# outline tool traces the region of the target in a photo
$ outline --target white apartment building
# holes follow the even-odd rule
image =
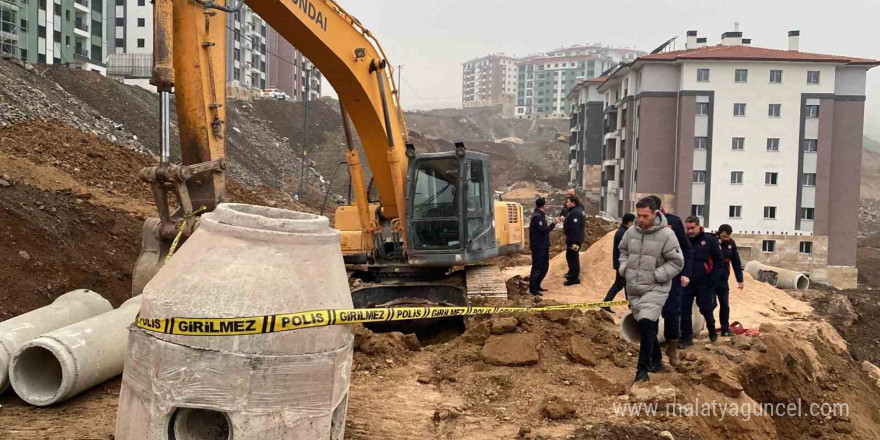
[[[492,106],[500,104],[512,104],[516,79],[516,58],[502,54],[492,54],[473,59],[462,64],[462,107],[473,107]]]
[[[678,215],[697,215],[710,230],[726,222],[738,232],[765,236],[751,254],[754,259],[773,260],[786,253],[820,277],[835,278],[844,273],[854,282],[859,200],[859,180],[866,72],[880,61],[799,52],[799,31],[790,31],[787,51],[755,47],[738,32],[725,32],[719,45],[708,46],[690,30],[686,49],[641,56],[618,67],[598,89],[605,95],[605,116],[601,208],[617,216],[632,210],[635,202],[645,195],[658,194]],[[775,238],[789,235],[805,236],[795,249],[778,249]]]

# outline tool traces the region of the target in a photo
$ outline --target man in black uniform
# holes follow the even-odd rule
[[[705,319],[711,342],[717,341],[717,336],[713,314],[715,306],[714,287],[717,282],[717,272],[714,268],[724,263],[718,239],[712,234],[705,232],[698,217],[691,216],[686,219],[685,224],[693,251],[691,280],[684,290],[681,321],[681,336],[680,347],[685,348],[693,345],[693,331],[691,319],[691,312],[695,298],[700,312]]]
[[[721,249],[724,259],[724,264],[718,268],[719,272],[718,281],[715,291],[719,306],[719,317],[722,336],[732,336],[729,327],[729,315],[730,311],[729,302],[729,287],[728,282],[730,274],[730,268],[732,267],[738,286],[739,291],[744,288],[742,269],[741,262],[735,242],[732,238],[732,227],[727,224],[722,224],[718,229],[718,236],[720,240]]]
[[[532,255],[532,264],[529,282],[529,293],[540,296],[545,289],[541,288],[541,284],[548,271],[549,265],[550,231],[555,227],[555,223],[546,221],[546,202],[544,198],[538,198],[535,203],[536,207],[533,215],[530,220],[529,233],[530,247]]]
[[[563,282],[565,286],[580,284],[580,269],[579,252],[585,238],[585,230],[586,218],[583,206],[576,195],[569,195],[566,200],[565,206],[569,211],[564,221],[564,232],[566,240],[566,259],[568,266],[567,281]]]
[[[682,271],[673,279],[668,298],[662,310],[662,316],[664,320],[664,336],[667,342],[666,353],[672,366],[676,366],[680,363],[677,353],[681,331],[680,322],[682,314],[682,301],[683,291],[690,281],[693,252],[684,224],[678,216],[666,212],[659,197],[653,194],[650,198],[655,201],[660,210],[666,217],[668,226],[675,234],[684,258],[684,266]]]
[[[626,280],[618,273],[620,264],[619,259],[620,254],[619,245],[627,229],[633,225],[635,217],[632,213],[627,213],[622,218],[621,224],[614,236],[613,243],[613,266],[616,274],[615,281],[602,301],[613,301],[618,293],[626,287]],[[602,309],[610,313],[614,313],[610,307],[603,307]]]

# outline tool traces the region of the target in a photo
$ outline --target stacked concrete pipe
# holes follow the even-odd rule
[[[126,349],[127,328],[134,322],[141,305],[141,296],[129,300],[117,309],[102,314],[42,335],[22,345],[12,358],[9,369],[10,381],[15,392],[25,401],[36,406],[46,406],[58,403],[120,374],[123,368]]]
[[[766,282],[780,289],[785,289],[808,290],[810,283],[809,278],[802,272],[794,271],[766,265],[756,261],[749,261],[746,265],[745,270],[755,279],[762,282]]]
[[[353,337],[348,326],[329,326],[274,333],[247,335],[188,336],[149,332],[139,328],[130,329],[115,434],[116,440],[184,440],[343,439],[352,354]],[[327,218],[299,212],[241,204],[220,204],[213,212],[203,215],[198,229],[145,287],[140,318],[221,318],[272,315],[302,311],[352,308],[352,301],[341,252],[339,232],[331,229]]]
[[[99,315],[113,309],[109,301],[92,291],[84,289],[70,291],[60,296],[51,304],[0,323],[0,393],[4,392],[9,386],[8,370],[10,361],[19,348],[28,341],[40,335]]]
[[[629,310],[620,321],[620,332],[621,338],[630,343],[639,343],[641,339],[638,322]],[[691,319],[694,336],[700,335],[705,326],[705,319],[695,305],[692,309],[692,314]],[[658,324],[658,332],[657,339],[661,343],[666,341],[664,333],[665,324],[665,320],[661,317]]]

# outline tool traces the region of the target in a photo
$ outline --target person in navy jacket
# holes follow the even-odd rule
[[[719,318],[722,336],[731,336],[729,325],[729,316],[730,312],[729,301],[729,279],[731,267],[738,285],[738,290],[742,290],[744,286],[743,280],[742,265],[735,241],[731,238],[732,232],[732,227],[727,224],[722,224],[717,231],[724,260],[724,264],[716,268],[718,270],[717,283],[715,290],[715,294],[719,305]]]
[[[691,216],[684,220],[692,249],[692,261],[690,282],[684,289],[684,294],[682,299],[681,336],[679,347],[684,348],[693,345],[693,332],[691,316],[691,312],[695,298],[700,312],[705,319],[710,339],[713,342],[717,340],[717,336],[713,314],[715,306],[715,299],[714,288],[717,284],[718,271],[714,267],[724,265],[724,258],[717,237],[710,233],[705,232],[698,217]]]
[[[529,230],[529,236],[530,248],[532,256],[532,264],[529,281],[529,292],[534,295],[541,295],[545,289],[541,288],[541,284],[548,272],[549,266],[550,233],[555,227],[555,223],[546,219],[546,200],[543,198],[538,198],[535,203],[536,208],[530,221]]]

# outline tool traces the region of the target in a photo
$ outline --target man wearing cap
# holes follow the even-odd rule
[[[546,289],[541,288],[541,283],[547,274],[549,267],[550,231],[554,229],[556,223],[548,222],[546,215],[546,200],[543,198],[538,198],[535,203],[535,211],[531,218],[529,228],[529,240],[532,257],[532,263],[529,281],[529,292],[533,295],[541,295]]]

